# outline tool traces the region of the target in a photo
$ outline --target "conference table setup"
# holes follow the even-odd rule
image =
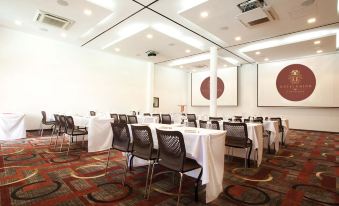
[[[26,129],[25,118],[25,114],[13,113],[0,113],[0,140],[14,140],[19,139],[26,138]]]

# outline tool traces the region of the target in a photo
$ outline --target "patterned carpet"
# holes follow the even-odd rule
[[[29,134],[29,138],[10,142],[0,141],[0,206],[21,205],[135,205],[141,206],[146,205],[175,205],[177,199],[152,191],[149,201],[144,199],[144,190],[146,167],[135,167],[132,171],[128,172],[125,187],[121,184],[123,168],[120,162],[122,155],[117,152],[112,152],[108,175],[92,179],[77,178],[73,176],[89,177],[103,174],[106,153],[88,153],[84,151],[80,154],[80,146],[72,148],[70,156],[66,158],[65,153],[55,153],[48,147],[49,137],[36,137],[36,134]],[[230,162],[225,158],[224,192],[214,201],[208,205],[281,205],[285,206],[304,205],[339,205],[339,135],[317,132],[291,131],[289,135],[290,142],[287,146],[281,149],[278,155],[269,155],[265,153],[262,165],[258,168],[245,170],[241,168],[243,164],[243,160],[235,158]],[[170,191],[177,191],[172,176],[164,176],[155,179],[155,185]],[[181,205],[203,205],[205,193],[202,191],[199,197],[201,202],[195,203],[193,195],[182,197]],[[193,191],[194,180],[187,177],[184,181],[184,191]]]

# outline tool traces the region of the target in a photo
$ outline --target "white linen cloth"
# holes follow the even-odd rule
[[[286,144],[288,140],[287,138],[287,135],[289,131],[289,120],[287,119],[282,119],[282,124],[284,128],[284,140]],[[281,142],[281,139],[280,140]]]
[[[88,138],[88,152],[94,152],[103,151],[108,149],[112,147],[113,135],[111,124],[114,120],[111,118],[99,117],[95,116],[93,117],[89,117],[73,116],[74,124],[77,126],[83,127],[87,127],[88,133],[87,140]]]
[[[26,136],[25,115],[24,114],[4,113],[0,113],[0,140],[12,140],[17,139],[26,138]]]
[[[147,116],[141,115],[137,115],[137,119],[138,123],[144,124],[147,123],[159,123],[159,121],[158,117],[154,116]]]
[[[277,121],[268,120],[264,120],[263,123],[264,129],[265,131],[269,131],[270,133],[269,139],[269,143],[270,145],[274,144],[276,152],[280,151],[279,150],[280,135],[279,128],[279,122]],[[266,145],[267,144],[264,144],[264,148]]]
[[[223,180],[224,168],[224,150],[226,131],[203,129],[197,128],[181,127],[177,127],[172,125],[154,124],[148,124],[151,129],[155,148],[158,148],[158,143],[156,135],[156,128],[166,130],[174,130],[179,131],[183,134],[186,150],[187,156],[194,159],[201,165],[203,169],[202,179],[202,184],[206,184],[206,204],[216,199],[223,190],[222,184]],[[201,169],[197,169],[197,170],[187,173],[187,175],[197,177]],[[136,158],[134,160],[134,165],[146,164],[146,162]],[[129,125],[131,136],[132,138],[131,126]]]

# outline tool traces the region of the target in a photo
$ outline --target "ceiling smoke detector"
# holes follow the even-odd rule
[[[149,50],[144,53],[146,53],[148,57],[152,57],[157,56],[158,52],[151,50]]]

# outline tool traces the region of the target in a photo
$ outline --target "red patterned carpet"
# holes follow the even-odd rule
[[[0,206],[23,205],[138,205],[176,205],[176,199],[153,191],[148,201],[143,198],[146,171],[146,167],[137,167],[132,171],[128,173],[125,187],[121,186],[121,174],[123,169],[118,160],[123,156],[117,152],[112,152],[108,175],[92,179],[80,179],[72,176],[93,176],[102,174],[103,170],[101,166],[94,167],[90,165],[103,165],[107,153],[92,153],[82,152],[81,156],[78,148],[73,148],[71,155],[67,158],[64,153],[55,153],[48,148],[49,141],[48,137],[38,138],[31,134],[29,138],[12,142],[0,141],[0,202]],[[291,131],[289,135],[290,143],[276,155],[269,155],[265,153],[263,162],[260,168],[246,170],[234,168],[243,167],[243,161],[235,158],[229,163],[225,157],[224,191],[217,200],[208,205],[281,205],[285,206],[304,205],[339,205],[339,166],[338,162],[339,156],[339,135],[317,132]],[[155,185],[171,191],[177,190],[171,176],[155,179]],[[204,205],[204,193],[202,192],[198,203],[194,202],[194,196],[184,196],[181,201],[181,205]],[[185,178],[184,191],[193,190],[193,179]]]

